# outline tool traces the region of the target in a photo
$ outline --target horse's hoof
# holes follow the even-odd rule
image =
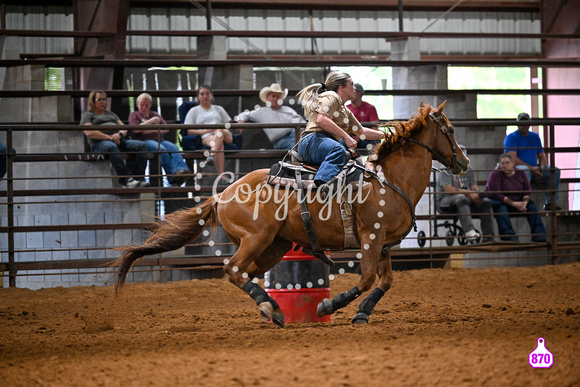
[[[352,324],[367,324],[369,319],[369,315],[365,313],[359,312],[353,317],[352,322]]]
[[[273,311],[272,318],[272,322],[281,328],[283,328],[285,324],[285,317],[283,313],[280,309],[277,309]]]
[[[322,317],[334,313],[334,310],[331,299],[325,298],[319,303],[317,307],[317,311],[318,317]]]
[[[269,322],[272,318],[273,314],[273,307],[271,303],[267,301],[268,302],[263,302],[259,305],[259,309],[261,317],[263,318],[265,322]]]

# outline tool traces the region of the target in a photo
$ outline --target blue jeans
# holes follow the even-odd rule
[[[117,175],[122,176],[118,179],[120,184],[125,185],[127,181],[128,177],[133,177],[139,180],[144,180],[145,171],[147,164],[147,144],[141,141],[133,140],[123,140],[119,146],[114,142],[106,140],[95,142],[91,147],[91,151],[95,153],[102,153],[107,155]],[[126,152],[134,152],[134,166],[132,171],[125,163],[121,155],[121,151]]]
[[[293,130],[287,134],[279,139],[273,144],[275,149],[289,150],[290,149],[295,145],[295,129],[291,129]]]
[[[511,206],[509,206],[500,201],[490,198],[496,221],[498,225],[498,232],[502,240],[505,240],[516,235],[509,217],[509,213],[521,213]],[[523,213],[526,217],[531,229],[532,241],[537,242],[546,240],[546,231],[543,224],[536,205],[533,201],[529,201],[527,207],[527,211]]]
[[[166,175],[173,175],[174,174],[181,170],[189,170],[179,151],[179,149],[176,145],[169,141],[164,140],[160,143],[154,140],[145,140],[148,151],[153,152],[161,152],[160,155],[161,165],[165,171]],[[173,176],[168,176],[168,181],[171,185],[173,182]]]
[[[0,142],[0,178],[4,177],[7,171],[7,148],[6,144]],[[16,153],[16,152],[13,148],[11,152],[12,154]]]
[[[327,182],[340,173],[347,161],[347,155],[345,149],[339,142],[325,134],[321,133],[310,135],[300,142],[298,148],[298,152],[308,165],[320,165],[314,180],[319,181]]]
[[[542,175],[541,177],[532,176],[531,172],[527,166],[519,165],[515,167],[524,171],[528,179],[532,183],[540,183],[545,184],[548,191],[546,193],[546,203],[551,203],[551,192],[550,194],[551,186],[550,188],[551,171],[549,166],[545,167],[547,168],[542,170],[541,169]],[[556,203],[560,202],[559,201],[560,172],[560,168],[554,167],[555,174],[556,180],[556,191],[555,195]]]

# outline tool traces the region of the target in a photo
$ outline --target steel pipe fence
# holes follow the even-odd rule
[[[113,221],[94,224],[67,223],[55,224],[20,224],[14,211],[18,208],[58,204],[68,206],[97,204],[112,207],[123,203],[172,202],[188,201],[192,208],[212,194],[212,187],[206,184],[196,184],[179,187],[152,187],[131,189],[117,188],[98,188],[99,182],[112,179],[111,175],[92,176],[88,178],[81,176],[46,176],[39,178],[14,176],[14,167],[20,164],[57,165],[72,162],[102,163],[106,160],[93,160],[85,154],[56,153],[28,154],[19,149],[16,155],[8,154],[8,173],[2,184],[6,184],[6,191],[2,190],[0,207],[6,215],[6,224],[0,226],[0,234],[9,241],[1,246],[0,272],[8,276],[9,286],[17,286],[17,279],[32,276],[59,276],[63,278],[80,274],[103,276],[111,271],[105,267],[115,258],[102,258],[107,253],[127,244],[125,240],[109,245],[67,247],[53,244],[48,246],[30,247],[22,243],[27,236],[40,233],[62,235],[72,232],[111,232],[134,230],[144,233],[155,229],[157,225],[153,214],[148,214],[152,221],[140,222]],[[577,229],[559,230],[557,224],[565,220],[578,224],[580,213],[566,209],[561,211],[539,211],[550,226],[549,243],[540,245],[527,243],[511,244],[496,242],[483,245],[473,244],[450,246],[443,243],[450,237],[433,235],[433,218],[437,215],[432,207],[427,213],[418,215],[418,220],[428,222],[430,233],[423,238],[416,236],[407,237],[414,245],[391,249],[395,267],[399,264],[435,267],[459,263],[484,261],[488,264],[506,264],[524,259],[537,263],[577,259],[580,246]],[[135,272],[156,273],[159,280],[163,280],[165,272],[211,270],[219,268],[223,259],[231,257],[231,253],[219,255],[203,253],[203,249],[227,249],[232,247],[229,241],[197,241],[186,246],[188,252],[182,251],[176,254],[162,254],[142,260]],[[33,130],[46,131],[63,130],[78,131],[84,128],[77,125],[47,124],[26,124],[19,126],[0,124],[0,131],[6,131],[8,143],[22,132]],[[19,185],[25,183],[37,183],[43,180],[52,182],[89,180],[93,185],[82,189],[28,189]],[[240,161],[267,158],[280,159],[285,152],[245,149],[240,151],[226,152],[226,159]],[[358,265],[356,251],[345,251],[332,254],[340,270]],[[504,126],[514,124],[514,120],[465,120],[455,125],[468,126]],[[579,125],[580,119],[531,120],[530,124],[549,126],[552,133],[554,125]],[[504,151],[500,148],[471,148],[468,155],[479,154],[497,156]],[[245,124],[231,124],[232,129],[259,130],[273,125]],[[554,163],[555,153],[578,152],[578,148],[556,148],[548,144],[547,148]],[[205,159],[202,151],[183,152],[184,157],[197,161]],[[27,256],[49,254],[51,259],[27,261]],[[429,186],[425,196],[430,197],[438,192]],[[83,259],[69,258],[80,252],[86,255]],[[166,197],[168,194],[182,194],[186,197]],[[562,180],[568,183],[577,183],[578,179]],[[150,162],[159,160],[156,155],[151,155]],[[168,125],[172,127],[184,129],[185,125]],[[522,232],[520,237],[529,237],[529,233]],[[66,253],[69,259],[57,259]],[[214,126],[191,126],[199,129]],[[549,190],[554,194],[557,188],[552,186]],[[569,190],[564,189],[560,194],[565,195]],[[461,236],[453,236],[454,243]],[[245,173],[239,171],[238,178]],[[547,189],[536,193],[546,193]],[[425,242],[422,248],[419,241]]]

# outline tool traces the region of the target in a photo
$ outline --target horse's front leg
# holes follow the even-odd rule
[[[370,295],[363,300],[359,306],[359,310],[353,318],[351,322],[359,324],[364,324],[368,323],[369,317],[374,307],[390,288],[392,284],[393,278],[390,253],[387,248],[382,255],[382,258],[378,265],[379,278],[379,285],[372,291]]]
[[[357,298],[364,292],[370,289],[376,278],[379,257],[381,256],[380,245],[378,246],[370,244],[370,240],[368,240],[366,244],[361,237],[361,242],[362,248],[361,252],[363,256],[360,263],[361,267],[361,278],[359,282],[359,285],[344,293],[338,295],[333,299],[324,299],[318,304],[317,311],[319,317],[332,314],[337,310],[345,307]]]
[[[285,323],[285,317],[279,306],[275,300],[269,296],[265,290],[251,280],[248,280],[241,289],[247,292],[256,303],[263,319],[267,322],[271,321],[280,327],[284,327]]]

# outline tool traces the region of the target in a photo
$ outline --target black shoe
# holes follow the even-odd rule
[[[330,190],[330,186],[325,182],[322,180],[314,180],[316,186],[317,194],[322,201],[324,202],[328,198]]]
[[[551,203],[547,203],[543,206],[543,210],[546,211],[550,211],[551,209]],[[558,204],[557,205],[556,203],[555,210],[558,211],[562,209]]]
[[[540,239],[535,239],[537,240],[532,239],[532,242],[535,243],[547,243],[547,239],[546,238],[542,238]]]
[[[320,186],[319,185],[318,190],[319,194],[322,201],[326,201],[329,195],[330,189],[330,187],[326,184],[324,184]]]
[[[185,183],[191,173],[191,171],[187,170],[178,170],[173,177],[173,181],[170,185],[175,186],[179,187]]]
[[[510,236],[512,237],[501,237],[502,242],[503,241],[512,242],[519,242],[519,241],[518,237],[514,236]]]
[[[123,183],[124,188],[136,188],[140,187],[140,181],[132,178],[128,178],[124,185]]]

